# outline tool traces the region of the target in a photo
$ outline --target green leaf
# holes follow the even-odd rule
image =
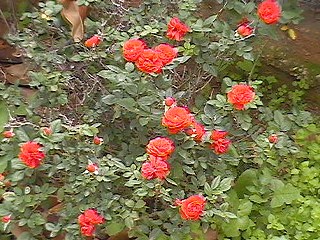
[[[1,133],[4,129],[4,126],[8,123],[9,119],[9,114],[8,110],[7,105],[4,101],[0,101],[0,131]]]
[[[248,169],[240,175],[240,176],[237,180],[235,185],[234,188],[238,195],[242,198],[247,191],[248,193],[247,187],[250,186],[254,185],[257,181],[257,170],[255,169]]]
[[[213,24],[213,23],[217,18],[218,15],[213,15],[209,17],[203,22],[203,24],[204,26]]]
[[[300,192],[300,190],[289,183],[282,187],[276,189],[276,191],[274,191],[274,195],[271,201],[271,207],[274,208],[282,206],[284,203],[289,204],[293,203],[291,202],[301,197]]]
[[[195,174],[194,170],[190,167],[185,165],[182,166],[184,167],[182,167],[185,172],[191,175],[195,175]]]
[[[19,240],[36,240],[32,235],[32,234],[28,232],[24,232],[16,239]]]
[[[129,62],[128,61],[125,65],[125,70],[129,72],[132,72],[135,68],[133,63]]]
[[[125,98],[117,100],[117,104],[118,104],[123,107],[130,111],[134,111],[135,109],[136,102],[135,101],[133,98]]]
[[[58,119],[50,123],[50,127],[53,133],[56,133],[61,131],[61,125],[62,123],[60,119]]]
[[[106,232],[109,236],[113,236],[119,233],[125,228],[125,224],[120,222],[114,221],[113,221],[109,224],[107,224],[106,228]]]
[[[17,137],[21,142],[25,142],[30,141],[30,139],[26,132],[22,129],[17,130],[15,132]]]

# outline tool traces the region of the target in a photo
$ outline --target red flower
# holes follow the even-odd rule
[[[89,48],[93,48],[97,46],[102,42],[102,38],[99,36],[97,35],[95,35],[93,36],[87,40],[85,41],[84,45]]]
[[[244,84],[237,84],[239,85],[234,85],[231,90],[227,94],[229,104],[230,103],[234,105],[235,109],[240,110],[244,110],[246,104],[247,104],[253,101],[255,96],[255,92],[254,92],[252,87]]]
[[[176,18],[172,18],[168,24],[167,35],[168,38],[171,39],[179,41],[183,40],[182,39],[190,29],[189,28],[188,26],[183,23],[177,18],[175,17]]]
[[[165,100],[165,105],[169,107],[173,106],[172,105],[176,103],[176,99],[172,97],[167,97]]]
[[[268,139],[270,143],[277,143],[278,141],[278,136],[275,134],[273,134],[269,136]]]
[[[155,51],[159,52],[159,57],[163,64],[164,65],[171,63],[173,59],[177,57],[178,51],[177,49],[167,44],[161,44],[154,48]]]
[[[272,24],[278,22],[280,18],[281,14],[281,8],[277,1],[275,0],[266,0],[264,1],[258,5],[258,14],[261,20],[263,21],[267,24]]]
[[[104,141],[103,138],[101,138],[97,136],[95,136],[93,140],[93,142],[95,145],[99,145],[103,144]]]
[[[97,171],[98,171],[98,167],[97,164],[93,163],[89,164],[88,164],[86,168],[89,172],[93,173]]]
[[[104,219],[96,210],[92,209],[86,209],[83,214],[79,215],[78,220],[78,222],[80,226],[81,233],[85,236],[92,236],[95,230],[95,225],[100,224],[101,224],[105,221]]]
[[[0,182],[2,182],[5,178],[6,177],[2,174],[0,174]]]
[[[11,216],[9,215],[5,216],[3,216],[1,220],[3,223],[7,223],[11,221]]]
[[[180,210],[179,210],[181,217],[182,218],[186,220],[199,220],[201,216],[204,212],[206,201],[204,197],[200,195],[193,195],[186,199],[176,201],[174,202],[180,206]]]
[[[223,138],[221,138],[213,142],[210,146],[211,149],[215,149],[214,150],[216,154],[221,154],[226,153],[229,149],[229,145],[230,147],[231,141],[229,139]]]
[[[194,121],[194,119],[190,112],[187,108],[174,106],[176,107],[172,107],[166,111],[163,118],[162,119],[162,125],[168,128],[168,130],[171,134],[175,134],[189,127]]]
[[[150,140],[146,148],[147,153],[156,157],[159,157],[164,159],[165,161],[168,157],[174,150],[175,149],[173,141],[167,138],[163,137],[157,137],[157,138]]]
[[[164,66],[162,61],[160,58],[160,54],[159,52],[152,49],[145,49],[147,50],[143,50],[138,59],[136,62],[136,65],[139,70],[146,73],[161,73],[162,69],[163,65]]]
[[[197,122],[193,122],[194,128],[190,128],[185,130],[186,134],[191,136],[194,135],[193,138],[196,142],[201,142],[203,138],[203,137],[205,134],[206,133],[205,128],[203,125]]]
[[[142,164],[141,173],[144,178],[150,180],[156,178],[158,178],[162,180],[166,178],[170,172],[170,166],[168,163],[168,162],[162,160],[162,158],[157,157],[150,155],[149,158],[149,160]]]
[[[41,161],[45,158],[45,153],[40,150],[41,146],[40,144],[35,142],[30,141],[23,144],[20,149],[20,153],[19,156],[20,160],[24,162],[28,167],[32,168],[36,168],[40,165]]]
[[[1,134],[3,134],[3,137],[7,138],[11,138],[15,136],[15,133],[12,131],[5,131]]]
[[[147,47],[145,43],[142,41],[138,39],[130,39],[124,43],[123,50],[123,54],[124,58],[128,61],[133,62],[137,61],[137,60],[145,48]]]
[[[90,237],[91,235],[92,237],[96,229],[94,225],[88,224],[90,225],[83,225],[80,227],[81,233],[82,235]]]
[[[44,127],[46,128],[43,128],[43,134],[47,136],[50,136],[52,133],[52,129],[48,127]]]
[[[210,137],[211,140],[215,141],[219,139],[224,138],[228,135],[228,132],[227,131],[217,130],[213,130]]]

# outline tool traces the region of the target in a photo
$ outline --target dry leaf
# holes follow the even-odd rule
[[[289,29],[288,32],[289,37],[293,40],[295,40],[297,38],[297,34],[296,33],[293,29]]]
[[[28,85],[30,81],[30,80],[27,75],[29,68],[29,67],[27,64],[23,63],[21,64],[15,64],[8,67],[0,67],[1,69],[0,79],[3,77],[4,80],[12,84],[20,83],[18,84],[20,85]]]
[[[86,16],[86,14],[84,17],[84,12],[87,13],[87,9],[85,12],[83,7],[81,8],[77,5],[77,1],[73,0],[59,0],[59,2],[63,5],[63,9],[61,13],[64,18],[69,22],[72,27],[72,36],[75,42],[79,42],[83,39],[84,33],[84,26],[83,21]],[[81,10],[81,15],[80,13]]]
[[[289,29],[287,25],[285,25],[280,28],[282,31],[287,31]]]

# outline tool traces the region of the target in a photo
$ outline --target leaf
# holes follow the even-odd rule
[[[213,23],[217,18],[218,15],[213,15],[209,17],[203,22],[203,24],[204,26],[213,24]]]
[[[106,226],[106,231],[109,236],[113,236],[119,233],[125,228],[125,224],[123,223],[118,222],[114,221],[111,222],[111,223]]]
[[[185,165],[182,167],[185,172],[192,175],[195,175],[195,173],[193,169],[190,167]]]
[[[63,9],[61,13],[61,14],[67,21],[72,27],[72,36],[75,42],[79,42],[83,39],[84,33],[84,25],[83,21],[85,17],[86,17],[84,13],[81,17],[80,12],[86,12],[82,9],[81,11],[77,3],[77,1],[69,0],[59,0],[59,2],[63,5]]]
[[[293,29],[289,29],[287,33],[288,33],[289,37],[293,40],[295,40],[297,38],[297,34],[296,33]]]
[[[237,180],[235,185],[234,188],[238,195],[242,198],[247,191],[248,193],[247,187],[250,186],[254,185],[257,180],[257,170],[255,169],[249,169],[245,171],[244,171]]]
[[[291,202],[301,197],[300,192],[300,190],[289,183],[289,184],[286,185],[280,188],[276,189],[276,191],[274,191],[274,195],[271,201],[271,207],[274,208],[282,206],[284,203],[289,204],[293,203]]]
[[[8,123],[9,119],[9,114],[6,103],[4,101],[0,101],[0,131],[1,133],[4,129],[4,126]]]

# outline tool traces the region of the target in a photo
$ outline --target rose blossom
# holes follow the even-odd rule
[[[264,1],[258,5],[258,14],[261,20],[267,24],[272,24],[278,22],[280,18],[281,14],[281,8],[277,1],[275,0],[266,0]]]
[[[142,41],[138,39],[131,39],[127,41],[126,41],[123,46],[123,55],[126,60],[130,62],[134,62],[137,61],[137,60],[145,48],[147,47],[145,43]]]
[[[210,139],[215,141],[219,139],[224,138],[228,135],[228,132],[227,131],[217,130],[213,130],[211,134]]]
[[[11,221],[11,216],[9,215],[5,216],[4,215],[1,219],[1,220],[3,223],[7,223]]]
[[[159,52],[152,49],[147,49],[143,50],[138,59],[136,62],[136,65],[139,70],[146,73],[161,73],[163,65],[161,58],[160,60],[160,56]]]
[[[85,41],[84,45],[89,48],[92,48],[97,46],[102,42],[102,38],[98,35],[95,35],[93,36],[87,40]]]
[[[89,163],[86,168],[90,173],[97,173],[98,171],[98,165],[94,163]]]
[[[80,214],[78,218],[78,222],[80,226],[81,233],[85,236],[92,236],[95,230],[95,225],[100,224],[101,224],[106,220],[94,209],[86,209],[83,214]]]
[[[168,44],[161,44],[154,48],[155,51],[159,52],[159,57],[163,64],[164,65],[171,63],[173,59],[177,57],[178,50],[175,48],[174,48]]]
[[[179,18],[175,18],[177,17],[173,18],[172,18],[168,24],[167,35],[168,38],[171,39],[179,41],[181,41],[186,34],[190,29],[190,28],[179,20]]]
[[[235,109],[240,110],[244,110],[246,104],[247,104],[253,101],[255,96],[255,93],[252,87],[248,85],[244,84],[237,84],[239,85],[234,85],[231,90],[227,94],[228,102],[234,105]]]
[[[25,143],[21,146],[19,155],[19,159],[23,162],[30,168],[36,168],[40,165],[41,161],[45,158],[45,156],[44,152],[40,150],[41,146],[40,144],[35,142],[30,141]]]
[[[175,202],[175,204],[180,206],[179,213],[180,211],[181,218],[185,219],[186,220],[199,220],[201,216],[204,212],[204,210],[206,202],[205,198],[201,195],[194,195],[187,198],[188,199],[181,200],[177,199]]]
[[[147,153],[156,157],[160,157],[165,159],[169,158],[168,157],[174,150],[175,149],[173,141],[168,138],[164,137],[157,137],[157,138],[150,140],[146,148]]]
[[[193,128],[189,128],[185,130],[186,134],[190,136],[194,135],[193,138],[196,142],[201,142],[205,134],[206,133],[205,128],[201,123],[195,122],[193,124]]]
[[[162,180],[166,178],[169,175],[170,171],[170,165],[165,161],[161,158],[150,155],[149,158],[150,159],[142,164],[141,173],[144,178],[150,180],[156,178],[158,178]]]
[[[216,154],[221,154],[226,153],[229,149],[230,143],[231,145],[231,140],[225,138],[221,138],[213,142],[210,146],[210,148],[214,150]]]
[[[183,107],[174,106],[167,110],[164,115],[162,119],[162,125],[168,128],[169,133],[174,134],[175,134],[189,127],[194,122],[194,118],[190,112],[187,108]]]

